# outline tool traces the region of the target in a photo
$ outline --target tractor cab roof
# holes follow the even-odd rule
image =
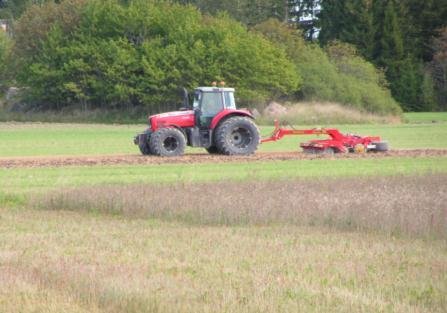
[[[235,92],[235,89],[233,88],[228,88],[210,87],[199,87],[195,89],[196,91],[209,92]]]

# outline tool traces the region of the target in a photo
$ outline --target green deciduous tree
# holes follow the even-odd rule
[[[262,33],[268,38],[285,49],[289,57],[296,65],[297,69],[303,78],[302,86],[297,95],[306,100],[316,100],[335,101],[366,111],[387,114],[398,114],[401,110],[387,89],[387,84],[381,72],[377,71],[375,67],[358,55],[354,47],[339,42],[331,43],[327,49],[327,53],[317,45],[306,43],[302,37],[300,32],[275,20],[269,20],[257,26],[256,30]]]
[[[8,60],[9,58],[12,45],[11,41],[7,35],[3,30],[0,30],[0,90],[4,89],[5,85],[5,84],[9,78],[8,72],[7,70]]]
[[[61,4],[57,4],[51,1],[41,5],[31,5],[28,9],[17,22],[15,26],[15,55],[18,57],[23,57],[31,59],[41,47],[42,43],[44,43],[50,30],[55,27],[60,28],[66,35],[78,26],[82,7],[87,3],[87,0],[64,0]]]
[[[143,105],[152,110],[162,104],[179,101],[177,90],[183,86],[189,89],[202,85],[208,85],[212,80],[220,79],[237,88],[239,97],[246,102],[260,101],[292,93],[299,88],[300,77],[282,49],[276,47],[260,35],[249,32],[244,26],[224,15],[216,17],[203,16],[195,7],[141,0],[136,0],[124,5],[115,0],[92,1],[75,12],[80,14],[68,28],[63,19],[49,23],[36,45],[33,53],[22,56],[30,63],[20,69],[20,82],[29,88],[30,95],[34,100],[53,108],[77,103],[85,107],[126,108]],[[24,21],[34,20],[25,13],[24,17],[19,23],[18,45],[35,44],[32,38],[27,37],[27,30],[35,24]],[[61,9],[62,3],[51,16],[56,16]]]

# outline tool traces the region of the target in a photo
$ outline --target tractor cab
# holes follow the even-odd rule
[[[202,87],[198,87],[200,88],[195,89],[194,96],[193,107],[195,118],[196,126],[203,128],[208,128],[210,127],[215,116],[224,110],[236,110],[236,107],[234,95],[235,89],[233,88]]]

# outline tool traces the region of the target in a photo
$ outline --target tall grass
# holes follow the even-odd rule
[[[284,120],[293,125],[314,125],[319,124],[323,125],[334,124],[390,124],[400,123],[402,119],[397,115],[383,115],[375,114],[363,111],[347,106],[332,102],[319,102],[315,101],[312,102],[286,103],[287,113],[276,115],[263,114],[257,118],[257,123],[264,125],[272,125],[275,119],[282,121]]]
[[[327,226],[344,230],[377,231],[392,235],[401,235],[443,238],[447,235],[447,193],[447,175],[429,175],[412,177],[386,177],[322,179],[316,181],[298,180],[243,182],[239,183],[224,181],[216,183],[193,183],[164,186],[153,185],[103,186],[66,189],[31,199],[34,206],[45,209],[58,210],[90,211],[113,214],[121,214],[131,217],[153,218],[197,224],[216,225],[268,225],[273,224],[317,226]]]

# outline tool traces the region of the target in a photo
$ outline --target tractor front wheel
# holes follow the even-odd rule
[[[155,155],[166,157],[179,156],[183,155],[185,150],[186,142],[185,137],[181,131],[175,128],[162,128],[154,132],[151,136],[149,146],[151,152]]]
[[[235,116],[236,117],[231,117],[224,121],[222,123],[217,129],[215,136],[215,144],[219,152],[226,155],[246,155],[253,154],[256,150],[260,142],[260,135],[257,127],[253,120],[247,117]]]
[[[150,155],[152,154],[148,143],[143,143],[141,144],[140,142],[139,146],[140,152],[144,155]]]
[[[206,151],[210,154],[219,154],[219,151],[216,146],[211,146],[208,148],[206,148]]]
[[[146,134],[139,134],[137,138],[138,142],[138,146],[140,150],[140,152],[144,155],[148,155],[152,154],[149,144],[150,135]]]

